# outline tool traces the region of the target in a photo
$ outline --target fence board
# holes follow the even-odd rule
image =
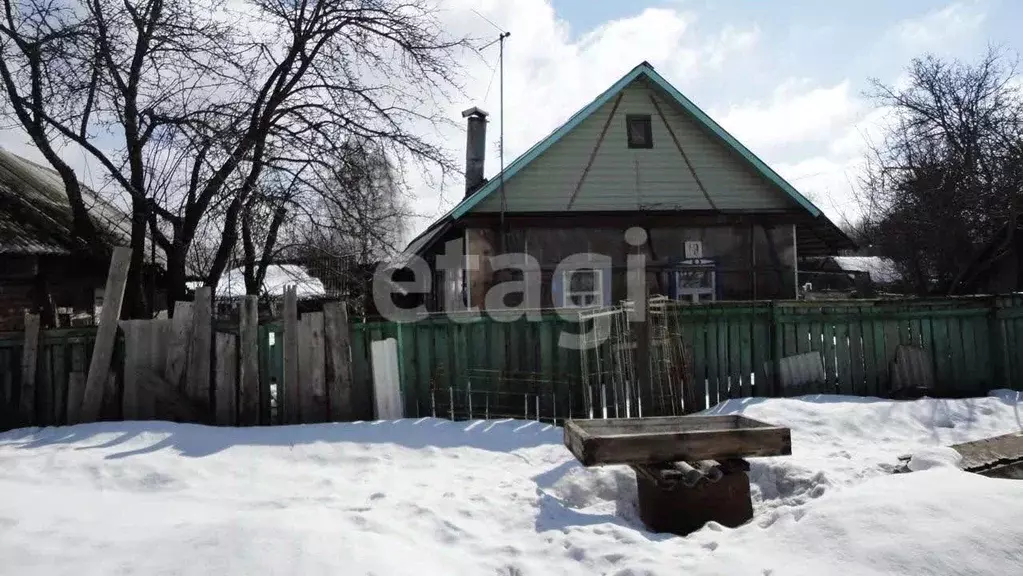
[[[107,386],[117,338],[117,322],[120,317],[132,249],[124,247],[114,247],[106,282],[97,333],[86,381],[86,386],[82,409],[77,413],[83,421],[90,422],[97,420],[101,415],[104,404],[104,391]]]
[[[40,333],[40,316],[35,314],[25,314],[24,321],[24,337],[21,360],[21,387],[19,412],[21,424],[27,426],[35,424],[36,400],[36,381]]]
[[[282,423],[294,424],[299,422],[300,402],[299,389],[300,391],[299,320],[297,306],[297,295],[295,286],[287,286],[284,291],[283,320],[284,327],[283,336],[283,376],[282,381],[278,383],[278,401],[283,410],[279,408]]]
[[[330,421],[347,421],[355,419],[355,408],[353,404],[353,383],[351,341],[351,335],[346,306],[342,303],[329,303],[324,306],[324,343],[326,350],[326,376],[329,417]],[[424,363],[429,361],[424,357]]]
[[[192,343],[193,325],[193,302],[180,301],[175,303],[173,316],[171,320],[171,333],[169,338],[167,359],[165,370],[165,378],[183,392],[188,392],[184,380],[187,370]]]
[[[238,362],[237,337],[231,333],[216,332],[215,337],[215,366],[214,391],[216,423],[221,426],[232,426],[237,424]]]
[[[186,384],[187,396],[193,401],[204,407],[209,407],[211,403],[211,379],[213,346],[212,303],[212,289],[208,287],[199,287],[195,292],[192,320],[192,342],[186,374],[187,380]]]
[[[238,359],[237,380],[237,424],[247,426],[259,424],[260,390],[258,304],[258,297],[250,295],[242,300],[239,313],[239,330],[237,352]]]
[[[61,342],[51,347],[52,360],[52,368],[53,410],[51,416],[53,425],[62,425],[66,423],[67,377],[66,359],[68,351],[68,344]]]

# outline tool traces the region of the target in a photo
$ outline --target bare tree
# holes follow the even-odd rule
[[[899,89],[874,80],[874,96],[878,104],[892,110],[884,140],[870,151],[860,200],[866,217],[863,228],[878,252],[893,259],[918,292],[947,291],[978,250],[1003,224],[1018,215],[1023,187],[1019,162],[1023,159],[1023,95],[1018,87],[1015,63],[998,50],[991,49],[975,65],[928,56],[913,61],[908,69],[908,83]]]
[[[15,114],[19,123],[52,149],[68,141],[85,148],[107,171],[110,179],[132,205],[133,273],[138,274],[147,232],[166,255],[171,302],[184,296],[190,250],[203,233],[216,246],[202,275],[207,285],[215,286],[244,238],[243,215],[268,206],[259,193],[265,173],[298,175],[335,154],[337,145],[358,137],[377,142],[395,157],[438,165],[446,173],[453,165],[443,150],[418,134],[439,121],[432,97],[454,87],[455,52],[464,43],[444,36],[428,0],[243,0],[228,5],[214,0],[191,2],[92,0],[7,1],[2,61],[13,55],[5,85],[6,99],[32,114]],[[47,88],[41,98],[27,98],[18,90],[35,74]],[[45,40],[54,49],[36,59],[33,46]],[[59,30],[63,43],[47,39],[50,29]]]

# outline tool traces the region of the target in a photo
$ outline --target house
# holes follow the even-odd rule
[[[429,310],[441,310],[455,301],[482,308],[521,305],[524,294],[486,303],[487,292],[501,281],[523,279],[527,272],[496,268],[490,258],[499,254],[520,253],[536,259],[540,288],[539,301],[526,303],[532,308],[605,306],[626,298],[629,255],[643,255],[647,292],[695,301],[796,298],[798,257],[831,255],[854,247],[853,242],[812,203],[644,62],[636,67],[490,180],[482,178],[487,114],[475,107],[462,113],[468,120],[465,198],[411,242],[395,265],[408,275],[414,257],[422,258],[431,270],[430,289],[422,300]],[[558,267],[571,254],[601,254],[588,269],[565,270]],[[465,264],[453,271],[445,255],[460,246]]]
[[[0,148],[0,331],[22,329],[25,311],[41,313],[43,326],[65,326],[82,321],[91,322],[101,301],[109,263],[109,255],[98,255],[73,233],[71,210],[62,181],[55,171]],[[130,220],[126,214],[83,186],[83,192],[91,216],[106,246],[128,245],[130,241]]]
[[[1023,292],[1023,216],[1019,216],[1002,226],[953,283],[950,294],[1002,294],[1012,292]]]

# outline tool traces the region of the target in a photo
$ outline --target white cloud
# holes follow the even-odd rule
[[[748,147],[755,149],[798,142],[827,141],[837,129],[848,124],[860,110],[863,104],[851,91],[849,80],[830,87],[816,87],[808,79],[788,80],[778,87],[769,102],[749,102],[734,106],[717,115],[720,123]]]
[[[986,18],[986,12],[978,1],[956,2],[917,18],[904,20],[894,28],[894,34],[903,47],[914,52],[938,50],[947,47],[949,43],[969,38],[980,30]]]

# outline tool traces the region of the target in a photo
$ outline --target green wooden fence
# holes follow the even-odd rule
[[[926,349],[933,367],[937,395],[981,395],[998,388],[1023,389],[1023,295],[1011,296],[908,300],[733,302],[675,308],[678,332],[693,352],[693,379],[705,386],[702,409],[730,398],[786,395],[774,377],[781,358],[809,352],[821,353],[826,379],[801,393],[888,396],[894,392],[890,367],[900,344]],[[452,396],[462,395],[461,405],[451,411],[466,416],[465,405],[475,397],[477,415],[481,413],[482,395],[537,395],[546,399],[539,413],[557,418],[580,415],[583,406],[580,352],[557,346],[559,332],[580,330],[576,322],[548,313],[538,320],[503,322],[485,315],[465,324],[438,317],[407,324],[371,323],[357,325],[353,340],[356,378],[370,379],[369,342],[384,338],[398,339],[402,387],[407,416],[448,415]],[[514,398],[511,414],[522,414],[522,398]],[[558,411],[543,410],[561,402]]]
[[[981,395],[998,388],[1023,389],[1023,295],[1008,296],[913,300],[734,302],[674,308],[677,332],[692,351],[693,380],[706,389],[695,395],[706,408],[728,398],[786,395],[774,378],[780,358],[813,351],[821,353],[826,379],[804,393],[888,396],[893,390],[890,367],[898,345],[920,346],[930,354],[938,395]],[[406,417],[536,417],[559,418],[584,415],[585,390],[580,351],[557,345],[562,332],[578,333],[579,322],[546,312],[539,319],[508,321],[490,315],[454,320],[440,315],[412,323],[352,322],[353,389],[371,391],[370,343],[394,337],[399,344],[400,373]],[[37,360],[36,406],[54,406],[35,418],[40,425],[65,424],[68,374],[86,372],[96,329],[44,330]],[[0,430],[12,426],[18,413],[23,335],[9,333],[0,335]],[[260,326],[260,369],[263,382],[282,382],[282,330],[279,322]],[[269,394],[263,398],[262,423],[274,423]],[[116,419],[115,398],[107,415]],[[120,351],[114,357],[115,368],[121,364]],[[370,398],[358,398],[368,405]]]

